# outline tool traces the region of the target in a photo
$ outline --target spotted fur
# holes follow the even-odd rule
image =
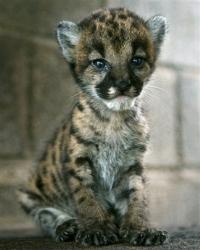
[[[26,186],[20,190],[20,201],[26,212],[32,215],[37,223],[48,233],[59,241],[74,240],[83,245],[104,245],[121,241],[136,245],[153,245],[162,244],[166,239],[166,232],[150,229],[146,210],[145,185],[142,161],[148,140],[148,127],[144,118],[140,102],[140,93],[154,70],[155,64],[166,29],[166,22],[164,17],[156,16],[146,21],[127,9],[119,8],[101,10],[94,13],[77,24],[66,21],[59,23],[57,32],[58,40],[64,56],[70,65],[72,72],[81,91],[70,117],[65,117],[61,125],[47,144],[44,152],[38,160],[37,165]]]

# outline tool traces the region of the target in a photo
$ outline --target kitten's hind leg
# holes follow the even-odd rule
[[[73,216],[66,209],[63,211],[62,209],[56,208],[50,205],[45,204],[45,202],[43,198],[39,193],[32,191],[24,189],[19,189],[17,192],[18,198],[21,205],[25,212],[33,217],[35,221],[44,231],[46,233],[51,236],[58,241],[67,241],[72,240],[75,238],[76,232],[76,224]]]
[[[42,229],[58,241],[69,241],[74,239],[77,231],[76,220],[72,218],[73,217],[67,214],[67,213],[55,208],[51,207],[46,207],[44,208],[36,208],[32,213],[37,224],[39,224]]]

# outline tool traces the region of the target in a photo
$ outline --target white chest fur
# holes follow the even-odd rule
[[[104,141],[99,142],[99,148],[98,152],[95,157],[95,165],[100,179],[100,183],[108,190],[112,189],[114,182],[117,176],[120,172],[125,171],[127,167],[134,164],[136,159],[134,153],[129,149],[133,142],[133,138],[132,132],[127,127],[123,129],[115,131],[108,128],[105,132],[104,137]]]
[[[128,205],[127,199],[119,199],[118,196],[119,195],[118,184],[116,190],[115,181],[119,180],[122,175],[123,177],[123,172],[126,172],[130,166],[134,165],[138,160],[141,160],[143,153],[140,149],[140,145],[145,145],[145,132],[143,124],[143,120],[137,119],[136,121],[132,116],[130,120],[121,119],[121,122],[119,119],[111,120],[109,124],[107,123],[105,127],[96,125],[99,129],[100,136],[97,138],[98,150],[94,152],[93,159],[98,179],[97,180],[99,187],[99,198],[103,204],[107,207],[111,206],[115,209],[122,215],[126,213]],[[127,182],[123,182],[122,191],[124,187],[125,188],[132,188],[128,179]],[[133,181],[133,186],[136,181]]]

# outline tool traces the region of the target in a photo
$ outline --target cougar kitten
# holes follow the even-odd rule
[[[59,241],[73,240],[83,245],[104,245],[117,242],[125,242],[135,245],[156,245],[161,244],[167,239],[167,233],[150,227],[146,210],[146,204],[144,187],[145,183],[143,173],[143,157],[148,139],[148,128],[141,108],[139,95],[153,72],[166,29],[166,19],[161,16],[155,16],[145,21],[134,13],[124,8],[98,10],[77,24],[67,21],[62,21],[57,27],[57,37],[63,54],[70,66],[73,74],[81,92],[71,113],[70,120],[67,116],[46,146],[45,152],[40,158],[25,188],[20,190],[20,199],[22,206],[46,232]]]

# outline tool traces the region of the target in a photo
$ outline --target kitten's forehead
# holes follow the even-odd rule
[[[83,30],[84,42],[88,42],[89,46],[97,51],[104,56],[108,53],[110,57],[111,56],[118,53],[125,56],[132,55],[139,47],[144,50],[148,50],[151,44],[150,34],[146,28],[144,20],[126,9],[106,9],[95,13],[89,17],[83,20],[80,24]],[[92,40],[89,39],[92,38]]]
[[[117,29],[124,26],[126,29],[130,29],[131,26],[137,28],[143,23],[144,25],[144,21],[143,19],[132,12],[126,9],[120,8],[116,9],[108,9],[97,11],[90,16],[84,19],[80,22],[80,26],[85,27],[89,28],[87,29],[92,29],[93,32],[103,27],[105,28],[111,26],[115,29]]]

